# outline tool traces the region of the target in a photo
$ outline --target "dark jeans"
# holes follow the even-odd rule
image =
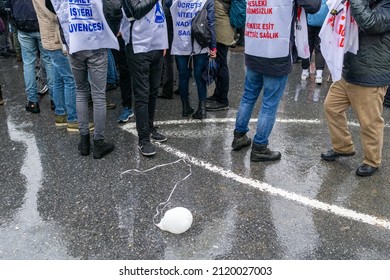
[[[217,58],[219,65],[218,75],[216,81],[216,86],[213,95],[214,96],[216,101],[220,103],[222,103],[226,105],[229,105],[228,97],[229,87],[229,71],[227,63],[228,46],[225,45],[220,43],[217,43]]]
[[[132,107],[132,98],[133,92],[131,79],[131,75],[129,70],[129,66],[126,58],[125,43],[122,36],[118,36],[118,42],[120,47],[119,51],[112,48],[112,52],[119,71],[119,84],[121,92],[122,104],[123,107],[128,107],[130,110]]]
[[[126,45],[126,51],[128,64],[132,72],[133,92],[134,92],[136,125],[139,139],[140,142],[144,140],[150,139],[151,128],[153,128],[157,97],[162,72],[163,58],[163,51],[161,50],[150,51],[146,53],[139,53],[135,54],[131,43]]]
[[[190,57],[189,55],[176,55],[176,61],[178,69],[179,75],[179,90],[181,98],[184,100],[188,99],[189,93],[189,80],[191,76],[191,70],[188,66],[188,64]],[[207,96],[207,86],[205,81],[202,77],[202,73],[205,65],[208,59],[208,53],[201,54],[195,55],[193,57],[194,77],[197,85],[198,97],[199,101],[205,101]]]
[[[316,70],[323,70],[325,67],[325,60],[322,55],[320,48],[321,38],[320,40],[319,33],[322,27],[308,26],[308,37],[310,53],[310,59],[302,59],[302,69],[309,69],[313,50],[315,51],[315,64]]]

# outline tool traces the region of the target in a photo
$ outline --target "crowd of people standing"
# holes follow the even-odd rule
[[[145,156],[152,156],[157,152],[153,142],[165,142],[168,138],[155,127],[154,122],[158,97],[172,99],[174,88],[174,64],[178,72],[178,89],[182,104],[182,116],[201,120],[207,117],[207,111],[229,110],[229,70],[227,60],[229,47],[234,46],[237,32],[230,23],[229,10],[232,0],[66,0],[2,0],[1,7],[2,24],[8,26],[8,17],[21,45],[27,101],[26,111],[39,114],[38,90],[35,75],[35,67],[38,56],[46,71],[47,81],[55,115],[55,124],[80,133],[79,153],[85,157],[92,151],[94,159],[100,159],[115,149],[114,144],[106,141],[105,132],[107,102],[108,78],[110,57],[119,73],[119,83],[123,108],[117,122],[124,123],[135,115],[139,151]],[[277,109],[284,92],[293,61],[294,30],[299,6],[308,14],[308,29],[310,52],[315,54],[316,83],[321,84],[325,61],[321,54],[318,34],[329,10],[324,0],[296,0],[285,3],[261,1],[247,1],[246,20],[248,29],[240,29],[241,37],[245,36],[245,61],[246,71],[244,89],[237,113],[232,147],[236,152],[251,145],[251,161],[255,162],[280,160],[281,152],[269,150],[269,140],[276,118]],[[387,88],[390,83],[390,25],[390,0],[348,0],[346,6],[361,29],[359,33],[359,50],[356,54],[346,53],[342,79],[333,83],[325,101],[325,113],[332,142],[332,149],[322,154],[321,159],[333,161],[340,157],[354,155],[354,148],[346,122],[345,111],[351,105],[359,119],[364,155],[363,163],[355,173],[360,176],[370,176],[376,172],[381,163],[384,122],[381,116],[383,107],[390,104],[390,96],[385,97]],[[211,35],[207,46],[203,47],[191,38],[191,20],[203,9],[207,10],[207,25]],[[207,84],[201,75],[210,58],[217,60],[219,66],[216,76],[215,89],[211,96],[207,96]],[[260,92],[264,93],[253,140],[247,136],[249,121]],[[189,81],[192,76],[196,82],[198,105],[195,111],[190,100]],[[7,44],[0,44],[0,56],[4,58],[17,54],[16,48],[9,48]],[[302,60],[302,81],[309,76],[311,57]],[[269,30],[265,38],[257,27],[266,25]],[[93,122],[89,122],[89,106],[92,102]],[[278,33],[270,33],[275,25],[278,29]],[[159,94],[160,83],[164,87]],[[1,97],[0,105],[4,103]]]

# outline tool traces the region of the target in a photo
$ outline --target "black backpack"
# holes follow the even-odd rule
[[[208,2],[208,0],[207,0],[203,7],[202,8],[196,15],[192,20],[191,31],[191,35],[192,45],[193,47],[194,41],[195,39],[199,45],[203,48],[207,47],[209,44],[211,40],[211,32],[208,24],[207,15],[207,10],[206,6]]]
[[[26,32],[39,32],[39,25],[36,13],[33,5],[32,0],[10,0],[11,14],[11,21],[15,26],[19,30]]]

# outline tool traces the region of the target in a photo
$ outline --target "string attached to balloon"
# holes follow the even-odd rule
[[[156,213],[153,218],[153,223],[162,230],[170,232],[175,234],[179,234],[184,232],[188,230],[191,226],[193,221],[193,217],[191,212],[187,209],[183,207],[176,207],[168,210],[161,219],[159,223],[156,222],[156,219],[158,219],[166,207],[171,204],[170,200],[174,192],[179,184],[189,178],[192,174],[192,169],[191,165],[187,163],[184,159],[181,159],[176,161],[169,163],[158,165],[149,169],[142,171],[136,169],[132,169],[125,171],[120,174],[121,176],[128,173],[132,172],[141,173],[146,173],[155,169],[166,166],[175,164],[180,162],[184,162],[189,168],[189,173],[185,177],[180,180],[176,182],[171,192],[166,201],[158,204],[156,208]]]

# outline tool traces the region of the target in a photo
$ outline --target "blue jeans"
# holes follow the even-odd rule
[[[53,76],[52,65],[50,57],[47,50],[42,47],[41,40],[39,32],[25,32],[18,30],[18,37],[21,47],[22,57],[23,59],[24,77],[25,84],[27,96],[28,101],[34,102],[38,102],[36,75],[35,74],[35,70],[38,48],[40,52],[40,56],[45,68],[47,77],[47,83],[49,90],[50,94],[52,94],[53,84]]]
[[[284,91],[287,81],[287,75],[281,76],[268,76],[251,70],[247,67],[246,71],[246,75],[244,92],[239,106],[236,119],[235,130],[238,132],[245,133],[249,131],[248,125],[253,109],[263,87],[264,87],[264,91],[262,101],[262,105],[258,117],[256,132],[253,142],[257,144],[264,144],[268,145],[268,139],[276,120],[277,108]]]
[[[205,101],[207,96],[207,86],[205,81],[202,77],[202,73],[205,66],[205,64],[208,60],[208,53],[194,55],[193,57],[194,77],[197,85],[198,97],[199,101]],[[189,93],[189,80],[191,76],[191,69],[187,67],[190,56],[184,55],[176,55],[176,61],[179,74],[179,90],[181,98],[185,100],[188,99]]]
[[[70,66],[69,57],[63,54],[62,50],[56,50],[52,51],[48,51],[52,61],[53,67],[53,99],[55,106],[55,115],[65,115],[67,112],[67,122],[73,122],[77,121],[76,104],[76,88],[74,78]]]
[[[117,81],[119,81],[119,78],[117,72],[115,60],[113,55],[110,49],[109,48],[107,53],[108,55],[108,64],[107,79],[107,83],[110,84],[117,84]]]

